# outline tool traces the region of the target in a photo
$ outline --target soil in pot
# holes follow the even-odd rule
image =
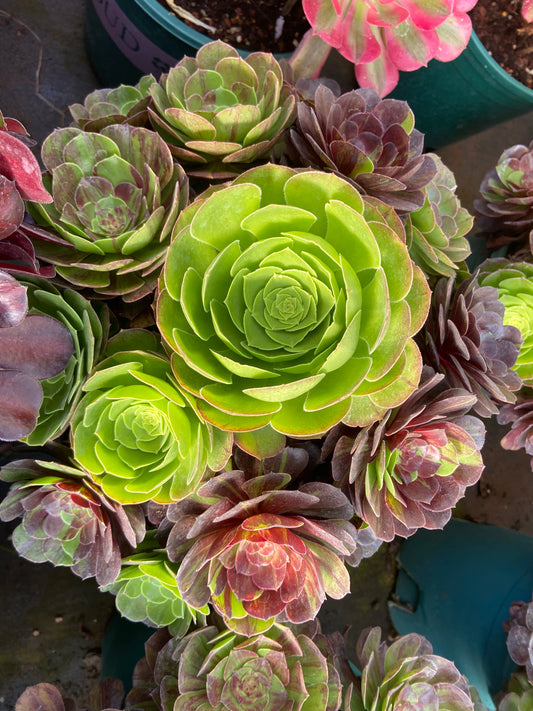
[[[513,77],[529,88],[533,88],[533,23],[527,23],[521,15],[522,0],[479,0],[470,14],[475,32],[486,49],[500,65]]]
[[[276,53],[288,53],[293,51],[309,27],[302,8],[301,0],[157,0],[160,4],[190,27],[205,34],[212,40],[220,39],[240,49],[252,51],[262,51]],[[179,9],[189,13],[199,20],[203,25],[187,20]],[[208,32],[203,24],[215,29]]]

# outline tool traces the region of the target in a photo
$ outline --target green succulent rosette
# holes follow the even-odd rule
[[[217,470],[223,467],[231,451],[231,435],[211,427],[202,420],[188,397],[178,389],[173,378],[168,359],[158,354],[140,350],[117,351],[101,362],[84,386],[85,393],[72,419],[72,440],[74,455],[109,497],[122,503],[137,503],[153,500],[162,504],[179,500],[195,492],[210,469]]]
[[[211,177],[231,177],[240,172],[243,164],[247,165],[267,156],[296,116],[295,92],[284,82],[281,67],[271,53],[255,52],[242,59],[232,46],[216,40],[201,47],[195,58],[185,57],[150,89],[154,105],[150,109],[151,121],[179,161],[188,164],[188,175]]]
[[[176,584],[176,576],[179,566],[170,562],[163,551],[153,550],[146,553],[137,553],[123,560],[122,570],[114,582],[99,589],[103,592],[109,592],[116,595],[115,606],[122,616],[133,622],[141,622],[150,627],[168,627],[172,634],[180,637],[186,634],[192,623],[205,624],[205,616],[210,612],[207,605],[201,609],[195,609],[183,601]]]
[[[192,709],[211,709],[215,711],[245,711],[253,709],[265,711],[338,711],[341,704],[341,685],[337,671],[327,660],[312,639],[304,634],[295,634],[290,628],[277,624],[265,633],[247,639],[228,631],[220,633],[215,627],[206,627],[186,636],[173,652],[173,658],[179,661],[178,682],[178,694],[173,707],[174,711],[188,711]]]
[[[466,678],[460,674],[453,662],[434,654],[431,645],[427,639],[416,633],[401,636],[389,646],[381,640],[381,630],[377,627],[362,631],[357,643],[357,651],[362,672],[360,688],[352,695],[349,707],[350,711],[391,711],[395,710],[424,711],[474,711],[474,703]]]
[[[416,264],[420,266],[427,276],[454,276],[460,269],[472,251],[466,236],[473,226],[473,216],[463,207],[455,194],[456,186],[454,175],[436,154],[431,154],[437,167],[437,172],[425,189],[425,200],[423,205],[406,217],[406,236],[410,255]]]
[[[54,202],[46,205],[31,203],[29,209],[38,224],[52,229],[59,237],[52,240],[39,240],[34,244],[39,257],[54,264],[59,275],[76,286],[90,288],[104,297],[121,296],[126,301],[135,301],[153,291],[170,239],[170,234],[177,216],[188,200],[188,180],[182,168],[174,161],[166,144],[154,131],[125,124],[107,126],[98,133],[87,132],[75,127],[56,129],[45,141],[42,148],[42,160],[48,172],[42,180],[53,195]]]
[[[479,285],[484,286],[491,286],[496,287],[499,299],[505,308],[503,326],[513,326],[519,329],[523,339],[517,359],[512,368],[520,377],[524,385],[533,386],[533,264],[525,262],[515,262],[505,259],[489,259],[482,264],[479,276]]]
[[[529,681],[526,673],[519,671],[511,676],[508,685],[508,692],[500,701],[496,711],[533,711],[533,687]]]
[[[110,88],[97,89],[87,95],[83,104],[75,103],[69,106],[69,110],[74,121],[74,125],[86,131],[99,131],[107,125],[126,123],[136,126],[146,126],[148,122],[148,106],[151,100],[150,87],[157,81],[153,75],[144,75],[135,86],[121,84],[118,88]]]
[[[174,352],[171,365],[180,386],[193,395],[204,418],[219,428],[243,432],[269,425],[279,432],[294,437],[311,437],[325,432],[341,420],[359,426],[378,419],[385,409],[400,404],[418,385],[422,359],[412,337],[424,323],[429,307],[429,288],[421,271],[409,258],[400,221],[393,211],[377,201],[366,203],[354,187],[336,175],[269,165],[251,169],[230,184],[193,203],[179,218],[160,283],[157,316],[158,328]]]
[[[31,314],[51,315],[68,329],[73,341],[74,352],[67,364],[65,370],[53,377],[41,381],[43,392],[43,400],[35,429],[24,439],[31,446],[40,446],[62,434],[68,427],[74,411],[82,395],[82,387],[99,358],[107,339],[109,328],[109,313],[106,306],[97,302],[91,303],[78,292],[68,288],[57,288],[50,281],[36,277],[20,277],[18,281],[27,288],[29,310]]]

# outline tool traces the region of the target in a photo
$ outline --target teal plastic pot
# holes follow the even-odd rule
[[[85,42],[89,60],[96,74],[105,87],[114,87],[122,84],[135,84],[144,74],[153,74],[158,77],[185,56],[195,56],[198,49],[204,44],[211,41],[210,37],[191,28],[171,13],[156,0],[86,0],[85,31]],[[238,50],[242,56],[247,56],[250,52]],[[274,55],[280,57],[288,55]]]
[[[402,545],[399,553],[400,571],[390,612],[394,626],[400,634],[416,632],[425,636],[432,643],[435,653],[453,661],[457,667],[479,691],[483,703],[491,711],[496,709],[492,697],[497,694],[516,667],[508,655],[503,622],[509,618],[509,607],[512,602],[531,599],[533,588],[533,538],[511,530],[452,519],[442,531],[419,531]]]
[[[533,91],[512,77],[491,57],[474,32],[467,46],[458,58],[450,62],[430,61],[427,67],[411,72],[401,72],[399,84],[390,96],[394,98],[406,100],[414,112],[417,128],[425,134],[425,146],[431,149],[436,149],[533,110]]]

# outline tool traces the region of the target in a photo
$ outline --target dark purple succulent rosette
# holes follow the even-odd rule
[[[433,290],[430,311],[424,327],[418,336],[418,343],[426,363],[444,375],[449,386],[455,388],[465,388],[476,396],[477,400],[472,409],[482,417],[489,417],[498,413],[501,406],[516,401],[515,393],[522,387],[522,379],[512,368],[518,357],[523,339],[519,329],[512,325],[504,325],[505,307],[498,297],[498,290],[492,286],[480,286],[475,274],[459,284],[454,278],[438,280]]]
[[[414,116],[406,102],[394,99],[381,99],[375,90],[369,88],[359,89],[342,94],[323,84],[317,84],[312,99],[300,100],[297,105],[297,120],[287,133],[287,153],[290,165],[311,167],[334,172],[350,180],[361,192],[379,199],[392,207],[401,215],[422,207],[425,199],[424,189],[436,174],[437,167],[431,154],[423,154],[423,134],[414,128]],[[308,92],[309,81],[302,85]]]

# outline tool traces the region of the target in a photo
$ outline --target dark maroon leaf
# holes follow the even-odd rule
[[[58,321],[48,316],[30,315],[18,324],[10,328],[0,329],[0,368],[15,369],[22,371],[38,379],[46,379],[58,374],[64,369],[73,352],[73,345],[72,338],[67,328]]]
[[[43,397],[41,385],[36,379],[24,373],[13,370],[0,370],[0,441],[16,441],[26,436],[34,429]]]
[[[30,150],[23,142],[6,131],[0,131],[0,173],[16,183],[18,189],[24,199],[47,203],[52,202],[52,197],[43,186],[41,172],[38,162]]]

